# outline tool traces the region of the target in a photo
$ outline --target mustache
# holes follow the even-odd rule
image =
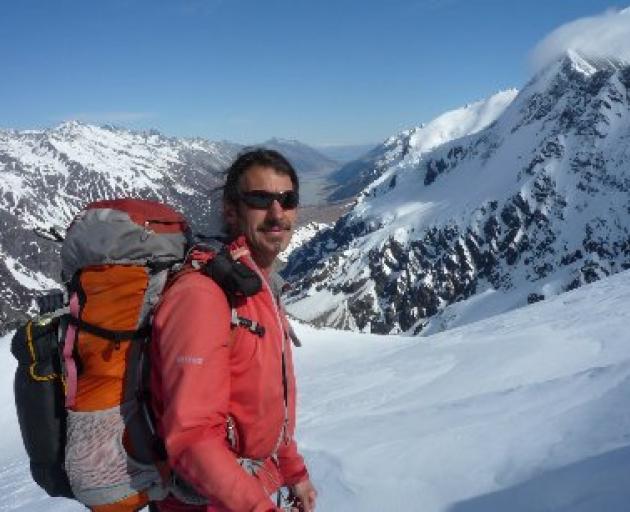
[[[279,228],[283,230],[288,231],[292,229],[292,224],[289,222],[277,220],[269,220],[262,223],[258,228],[258,230],[265,231],[277,228]]]

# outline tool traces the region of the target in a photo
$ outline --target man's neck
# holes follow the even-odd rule
[[[265,277],[269,276],[273,270],[274,264],[276,257],[270,261],[267,259],[262,259],[258,257],[254,254],[252,254],[252,258],[261,272],[263,273]]]

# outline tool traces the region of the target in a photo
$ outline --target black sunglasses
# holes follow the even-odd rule
[[[274,201],[277,201],[284,210],[288,210],[296,208],[299,203],[299,193],[293,190],[276,193],[263,190],[251,190],[253,191],[241,192],[238,193],[240,199],[249,207],[257,209],[267,209],[272,205]]]

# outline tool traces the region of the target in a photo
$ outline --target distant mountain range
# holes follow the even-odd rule
[[[340,163],[344,163],[352,161],[362,157],[379,144],[375,143],[372,143],[370,144],[340,145],[314,146],[316,149],[330,158]]]
[[[543,299],[630,267],[630,64],[612,59],[596,59],[570,52],[535,76],[517,96],[512,90],[494,98],[500,100],[484,122],[464,124],[464,135],[446,131],[443,140],[423,135],[430,125],[395,137],[360,161],[351,163],[337,173],[369,183],[362,191],[354,207],[332,227],[322,231],[291,255],[284,274],[295,283],[288,308],[292,315],[315,324],[380,333],[429,333]]]
[[[262,143],[262,146],[279,151],[301,172],[300,179],[308,179],[315,177],[327,176],[332,171],[336,169],[340,166],[339,162],[327,156],[324,152],[293,139],[272,138]]]
[[[303,205],[319,206],[328,203],[326,197],[331,186],[330,175],[333,171],[340,167],[340,163],[314,148],[295,140],[273,138],[261,144],[268,148],[278,150],[291,161],[298,171],[300,176],[300,192]]]

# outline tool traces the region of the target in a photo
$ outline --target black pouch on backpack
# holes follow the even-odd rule
[[[36,483],[51,496],[74,498],[64,467],[66,412],[58,344],[59,317],[42,322],[31,321],[17,330],[12,339],[11,350],[18,362],[14,382],[14,392],[17,414],[24,445],[30,461],[31,474]]]
[[[238,261],[234,261],[226,250],[222,250],[204,266],[202,271],[207,275],[216,281],[219,285],[228,295],[236,297],[242,296],[247,297],[251,296],[259,292],[262,287],[262,281],[258,274],[242,263]]]

